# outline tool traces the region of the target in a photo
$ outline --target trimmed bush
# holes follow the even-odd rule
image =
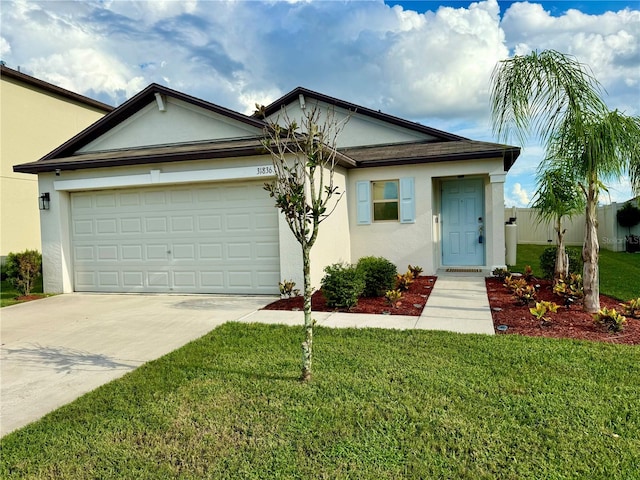
[[[556,251],[558,247],[547,247],[540,256],[540,267],[543,273],[543,277],[549,279],[553,278],[555,267]],[[575,248],[567,247],[565,250],[568,256],[569,264],[569,274],[582,274],[583,266],[581,251]]]
[[[345,308],[349,309],[355,306],[365,287],[365,282],[361,273],[357,270],[356,266],[343,263],[337,263],[324,268],[325,275],[321,282],[322,291],[328,306],[335,308]]]
[[[363,296],[368,297],[377,297],[385,295],[385,292],[392,290],[395,286],[397,270],[396,266],[388,260],[383,257],[377,257],[369,256],[360,258],[357,264],[357,269],[363,277],[365,284]]]
[[[24,252],[16,253],[10,252],[6,259],[6,263],[4,268],[8,281],[23,295],[28,295],[30,294],[36,280],[41,274],[42,256],[37,250],[25,250]]]

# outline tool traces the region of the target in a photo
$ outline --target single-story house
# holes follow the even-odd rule
[[[44,280],[45,292],[149,292],[263,294],[278,294],[278,281],[292,279],[302,286],[301,249],[263,186],[273,177],[272,162],[261,143],[266,125],[262,117],[245,115],[154,83],[38,161],[17,165],[14,171],[38,175],[40,194],[49,198],[48,209],[41,212]],[[266,119],[280,119],[284,110],[291,119],[300,117],[305,108],[332,109],[337,119],[350,117],[337,140],[340,161],[335,174],[336,183],[345,193],[331,216],[321,225],[319,237],[312,251],[312,280],[317,287],[326,265],[340,261],[356,262],[362,255],[386,256],[403,272],[409,264],[421,266],[426,274],[435,274],[441,269],[478,269],[486,271],[505,264],[504,213],[503,188],[506,174],[521,153],[518,147],[471,140],[298,87],[265,108]]]

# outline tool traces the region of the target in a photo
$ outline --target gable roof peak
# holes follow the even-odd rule
[[[269,116],[277,112],[284,106],[292,103],[298,100],[300,94],[331,105],[340,108],[373,118],[398,126],[430,135],[436,137],[441,141],[449,141],[470,140],[464,137],[430,127],[386,113],[349,102],[299,86],[265,107],[264,115]],[[258,114],[252,115],[257,118]]]

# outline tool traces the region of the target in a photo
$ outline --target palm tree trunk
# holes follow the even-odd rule
[[[305,382],[311,380],[312,364],[313,338],[313,322],[311,310],[312,306],[311,299],[313,292],[310,277],[310,246],[306,245],[302,245],[303,255],[304,291],[304,321],[305,339],[302,344],[303,362],[301,381]]]
[[[598,265],[599,255],[599,246],[597,232],[597,206],[598,198],[595,180],[591,179],[588,189],[586,207],[585,239],[582,252],[582,256],[584,264],[583,271],[584,303],[584,311],[591,313],[596,313],[600,310],[599,291],[599,269]]]
[[[562,229],[562,218],[561,216],[557,218],[556,233],[557,231],[557,245],[554,276],[554,285],[558,279],[567,277],[569,272],[568,256],[566,252],[564,241],[564,235],[566,231]]]

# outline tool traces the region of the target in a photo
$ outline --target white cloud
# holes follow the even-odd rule
[[[0,36],[0,58],[1,58],[11,53],[11,46],[9,42],[3,37]]]
[[[507,207],[513,206],[520,207],[527,207],[530,201],[530,197],[528,192],[524,189],[520,183],[515,183],[508,194],[505,195],[505,203]]]
[[[508,45],[517,54],[526,54],[533,50],[553,49],[574,55],[580,61],[590,67],[597,80],[603,84],[607,92],[605,99],[611,108],[618,108],[630,114],[638,114],[638,97],[640,54],[640,10],[623,9],[617,12],[607,12],[601,15],[588,15],[576,10],[569,10],[561,16],[553,16],[537,3],[513,3],[505,12],[501,25],[506,35]]]

